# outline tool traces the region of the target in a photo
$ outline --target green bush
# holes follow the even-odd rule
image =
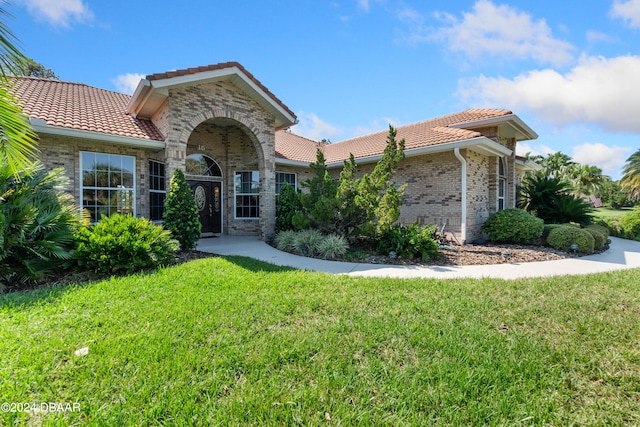
[[[296,233],[293,244],[295,253],[305,256],[313,257],[318,255],[320,246],[324,236],[317,229],[308,229]]]
[[[66,182],[61,169],[47,171],[42,164],[37,163],[15,175],[6,162],[0,162],[0,291],[3,286],[15,287],[26,282],[39,281],[73,265],[72,254],[75,247],[74,235],[84,219],[81,209],[75,204],[72,196],[59,190]]]
[[[279,250],[283,251],[292,252],[295,248],[294,244],[297,232],[290,230],[286,230],[284,231],[280,231],[276,236],[274,241],[275,247]]]
[[[173,260],[174,252],[179,249],[179,243],[172,239],[170,232],[146,219],[115,214],[109,217],[103,217],[101,221],[94,226],[80,229],[76,236],[77,243],[76,257],[80,266],[100,274],[117,273],[128,273],[170,264]]]
[[[349,248],[349,245],[345,237],[335,234],[330,234],[325,236],[319,245],[318,248],[319,255],[323,258],[328,259],[333,259],[344,256],[347,252]]]
[[[302,208],[297,192],[291,185],[285,182],[282,186],[277,199],[276,208],[276,227],[275,229],[276,233],[283,231],[295,229],[296,228],[293,223],[293,219],[296,213],[300,211]]]
[[[578,247],[577,251],[581,253],[593,253],[595,242],[593,236],[586,230],[568,226],[560,226],[550,231],[547,241],[550,246],[565,251],[571,251],[571,245],[575,243]]]
[[[604,234],[600,231],[594,228],[588,227],[586,227],[582,230],[584,230],[591,234],[594,239],[594,250],[601,250],[604,248],[607,238],[605,234]]]
[[[535,217],[520,209],[511,208],[497,212],[489,217],[482,226],[482,230],[488,235],[490,240],[495,242],[516,243],[523,243],[535,241],[542,236],[544,225],[543,220]]]
[[[619,224],[621,236],[626,239],[639,240],[640,242],[640,208],[635,208],[635,209],[620,216],[619,219]]]
[[[182,250],[194,249],[201,234],[201,226],[198,209],[195,203],[192,192],[187,183],[184,175],[182,171],[177,169],[174,173],[170,181],[169,191],[165,203],[165,210],[163,216],[164,223],[163,224],[164,228],[172,233],[173,237],[178,241]]]
[[[543,230],[543,232],[541,236],[542,243],[546,245],[549,233],[554,229],[561,227],[563,227],[563,225],[557,224],[545,224]]]
[[[383,232],[378,242],[377,248],[378,254],[387,255],[392,252],[396,253],[398,257],[408,259],[414,259],[420,256],[424,262],[433,258],[437,258],[441,256],[435,234],[436,229],[435,226],[421,226],[416,223],[408,226],[400,225],[393,225]]]
[[[605,238],[609,237],[609,229],[605,226],[596,224],[593,224],[586,226],[585,229],[589,229],[596,230],[603,234],[605,237]]]

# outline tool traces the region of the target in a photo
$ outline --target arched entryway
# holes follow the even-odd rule
[[[224,201],[223,194],[223,174],[221,169],[217,162],[210,157],[203,154],[192,154],[186,157],[185,168],[185,175],[194,195],[194,199],[199,212],[200,220],[202,227],[201,234],[219,234],[223,232],[223,220],[224,212],[223,205]]]

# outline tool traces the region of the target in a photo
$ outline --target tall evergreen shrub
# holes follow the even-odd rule
[[[198,210],[196,206],[192,192],[187,183],[183,171],[176,169],[170,181],[169,192],[165,201],[165,211],[163,216],[164,224],[164,228],[172,232],[173,238],[179,242],[182,250],[194,249],[201,232],[201,225]]]

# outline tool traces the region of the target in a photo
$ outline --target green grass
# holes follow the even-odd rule
[[[61,288],[52,288],[0,296],[0,395],[5,402],[79,402],[81,411],[62,413],[0,413],[0,424],[125,426],[132,425],[536,425],[640,425],[640,293],[638,269],[587,276],[510,281],[494,280],[401,280],[356,278],[288,270],[240,257],[202,259],[148,274]],[[73,351],[88,346],[90,354],[76,357]]]
[[[626,208],[616,209],[601,207],[603,208],[598,208],[593,210],[593,214],[596,219],[600,219],[613,218],[618,217],[632,210],[634,208]]]

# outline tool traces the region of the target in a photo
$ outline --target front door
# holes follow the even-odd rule
[[[221,182],[209,181],[190,181],[189,183],[194,195],[194,200],[199,211],[200,221],[202,225],[201,233],[222,233],[222,186]]]

